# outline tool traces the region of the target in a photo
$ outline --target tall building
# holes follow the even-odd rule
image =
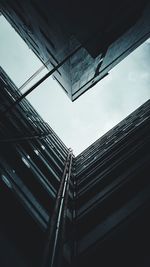
[[[55,78],[72,101],[73,101],[107,75],[112,68],[128,55],[137,47],[145,41],[150,35],[150,4],[148,0],[138,0],[135,2],[127,0],[113,0],[75,1],[68,1],[28,0],[24,1],[14,0],[1,0],[0,7],[2,13],[38,57],[46,66],[50,70],[66,59],[64,63],[54,74]]]
[[[149,100],[112,129],[75,158],[76,179],[76,204],[75,227],[75,236],[76,248],[75,252],[76,266],[92,266],[96,267],[101,266],[105,267],[108,266],[139,266],[148,266],[150,262],[150,257],[148,249],[149,239],[150,235],[149,226],[150,221],[149,217],[150,197],[150,181],[149,177],[150,169],[149,163],[150,157],[150,101]]]
[[[50,223],[53,211],[57,201],[57,196],[60,190],[60,186],[68,170],[66,170],[66,164],[70,164],[71,157],[71,152],[63,143],[47,123],[45,123],[25,98],[16,108],[7,113],[8,109],[20,95],[16,87],[3,70],[0,68],[0,173],[1,177],[0,182],[0,204],[1,210],[0,233],[0,246],[1,250],[0,257],[0,266],[14,266],[19,267],[26,266],[41,266],[44,247],[47,241],[47,230]]]
[[[13,107],[13,103],[21,94],[4,71],[0,69],[0,157],[0,205],[1,209],[0,232],[0,266],[7,267],[11,266],[20,267],[44,267],[99,266],[107,267],[111,265],[119,267],[126,266],[147,267],[150,263],[149,247],[150,233],[149,227],[150,221],[149,211],[150,205],[150,181],[149,177],[150,169],[150,102],[149,100],[75,158],[72,150],[67,148],[48,124],[44,122],[27,100],[23,99],[17,106]]]

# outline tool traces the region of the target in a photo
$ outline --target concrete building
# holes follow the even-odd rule
[[[149,177],[150,169],[150,102],[149,100],[75,158],[72,150],[67,148],[53,130],[42,119],[26,99],[24,99],[10,110],[14,102],[21,94],[4,71],[0,68],[0,201],[1,212],[0,229],[0,266],[30,267],[48,267],[95,266],[93,267],[123,266],[147,267],[150,263],[149,247],[150,233],[149,227],[150,221],[149,211],[150,205],[150,181]]]
[[[137,47],[145,41],[150,35],[150,4],[148,0],[138,0],[135,2],[127,0],[121,1],[117,0],[93,1],[70,1],[66,0],[62,1],[34,0],[21,1],[17,0],[2,0],[0,4],[1,11],[7,19],[28,45],[45,65],[50,70],[66,58],[69,58],[65,62],[54,74],[55,78],[72,101],[73,101],[99,81],[109,74],[111,69],[133,51]],[[67,57],[73,52],[72,57]]]

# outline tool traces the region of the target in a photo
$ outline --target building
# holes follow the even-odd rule
[[[0,68],[0,147],[0,199],[1,214],[0,227],[0,266],[31,267],[45,267],[96,266],[126,266],[147,267],[150,263],[149,247],[150,233],[149,227],[150,219],[149,213],[150,201],[150,182],[149,178],[150,168],[150,102],[149,100],[75,158],[72,150],[67,148],[53,130],[42,119],[26,99],[24,99],[10,111],[9,108],[20,95],[19,91],[4,71]]]
[[[150,256],[148,250],[150,233],[149,229],[150,185],[149,175],[150,171],[149,161],[150,159],[150,134],[149,130],[150,124],[150,101],[148,101],[136,110],[126,118],[75,158],[76,179],[76,204],[75,227],[75,236],[76,248],[75,252],[76,266],[92,266],[96,267],[100,266],[124,266],[148,266],[150,262]]]
[[[57,81],[72,101],[73,101],[99,81],[108,75],[111,69],[133,51],[137,47],[145,41],[150,35],[150,4],[148,0],[138,0],[135,2],[127,0],[122,1],[114,0],[100,1],[96,0],[92,1],[67,1],[29,0],[25,1],[13,0],[2,0],[0,5],[2,14],[3,14],[28,45],[45,65],[50,70],[61,62],[66,59],[64,63],[59,69],[55,71],[54,76]]]
[[[0,177],[1,175],[0,184],[1,213],[0,232],[0,246],[1,250],[0,257],[0,266],[40,266],[45,245],[47,241],[47,231],[52,215],[55,206],[57,202],[57,196],[60,190],[60,184],[62,183],[65,169],[71,157],[70,151],[63,143],[47,123],[45,123],[25,98],[12,112],[7,112],[8,108],[20,95],[16,87],[3,70],[0,69],[0,148]]]

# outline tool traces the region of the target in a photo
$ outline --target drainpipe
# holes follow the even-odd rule
[[[48,226],[47,233],[47,239],[44,254],[44,259],[42,265],[42,267],[62,267],[57,263],[61,261],[57,258],[62,256],[62,252],[63,246],[61,245],[63,241],[63,233],[65,229],[65,219],[67,207],[67,203],[69,191],[69,185],[71,174],[72,158],[73,154],[71,149],[69,149],[69,150],[62,178],[56,200],[55,207],[53,212],[52,217]]]

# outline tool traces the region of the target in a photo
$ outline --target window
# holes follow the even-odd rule
[[[12,186],[10,182],[6,176],[5,175],[1,175],[1,178],[3,181],[7,186],[7,187],[12,188]]]
[[[39,151],[35,149],[34,151],[36,155],[39,155]]]
[[[27,160],[23,157],[22,156],[22,160],[27,167],[30,168],[30,165]]]

